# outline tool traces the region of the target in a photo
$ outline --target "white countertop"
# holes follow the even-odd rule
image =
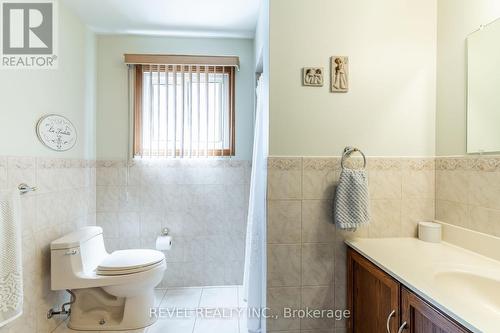
[[[500,262],[457,246],[444,242],[436,244],[424,242],[414,238],[398,238],[368,239],[356,238],[345,242],[350,246],[418,295],[473,332],[490,333],[500,333]],[[456,276],[460,277],[458,284],[453,280]],[[452,272],[453,279],[449,280],[448,272]]]

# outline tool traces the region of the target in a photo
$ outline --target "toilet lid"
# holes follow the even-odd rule
[[[98,267],[97,271],[99,275],[110,275],[114,273],[124,274],[124,272],[133,273],[141,271],[145,268],[152,268],[149,266],[155,266],[161,263],[165,258],[164,254],[160,251],[143,249],[137,249],[133,250],[125,250],[115,251],[104,259]]]

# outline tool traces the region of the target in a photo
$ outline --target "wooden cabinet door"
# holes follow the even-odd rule
[[[371,332],[382,333],[387,333],[387,323],[389,323],[390,333],[396,333],[399,326],[400,318],[400,306],[399,302],[400,288],[400,284],[387,274],[359,254],[350,248],[348,250],[348,265],[347,269],[348,273],[348,307],[351,312],[351,316],[348,322],[348,332],[353,333],[367,333]]]
[[[470,331],[464,328],[446,316],[435,309],[430,305],[412,292],[402,287],[401,298],[401,307],[402,315],[401,322],[406,324],[403,333],[470,333]]]

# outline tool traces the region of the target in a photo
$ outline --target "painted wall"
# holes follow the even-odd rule
[[[123,53],[161,53],[215,55],[236,55],[240,57],[241,70],[237,72],[236,85],[236,158],[250,160],[253,140],[254,70],[253,41],[242,39],[206,39],[162,37],[125,36],[98,36],[98,91],[97,106],[98,110],[97,121],[97,155],[98,159],[118,160],[127,158],[128,134],[128,123],[127,68],[123,62]]]
[[[440,156],[461,155],[466,154],[466,39],[469,34],[478,29],[481,25],[486,24],[500,17],[500,2],[493,0],[479,0],[475,1],[461,0],[438,0],[438,39],[437,62],[437,101],[436,134],[436,154]]]
[[[94,140],[93,131],[92,115],[94,108],[91,102],[95,91],[93,59],[94,55],[93,45],[95,41],[93,36],[74,14],[69,11],[61,4],[59,8],[59,66],[57,70],[3,70],[0,75],[0,89],[1,93],[0,116],[0,155],[31,156],[47,156],[65,158],[92,158],[92,147]],[[78,135],[77,145],[71,150],[63,153],[50,150],[44,146],[38,141],[35,131],[35,124],[42,115],[54,113],[63,115],[70,119],[76,127]]]
[[[346,145],[357,145],[371,156],[430,156],[434,155],[435,149],[436,0],[411,1],[387,0],[377,2],[364,0],[349,1],[331,0],[304,1],[300,0],[271,0],[270,8],[270,156],[326,156],[339,155]],[[322,66],[329,76],[329,57],[335,55],[345,55],[350,57],[350,92],[346,94],[333,94],[329,92],[328,77],[323,88],[302,87],[301,82],[301,69],[305,66]]]

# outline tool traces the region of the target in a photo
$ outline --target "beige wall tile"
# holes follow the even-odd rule
[[[302,199],[302,158],[287,158],[271,157],[268,161],[268,199],[272,200],[275,199]]]
[[[470,174],[469,179],[470,184],[469,191],[469,198],[468,203],[477,206],[500,210],[500,172],[474,172],[476,171],[468,173]]]
[[[460,157],[456,158],[439,158],[437,164],[439,169],[436,173],[436,219],[489,234],[499,235],[500,223],[498,211],[500,211],[500,159],[496,157],[487,158],[481,157]]]
[[[340,173],[340,163],[339,159],[323,158],[304,158],[303,165],[304,163],[302,179],[303,197],[305,199],[332,199],[334,196],[335,187],[338,181]]]
[[[436,202],[436,218],[437,220],[467,228],[469,227],[468,218],[469,211],[467,205],[450,201],[442,200],[437,199]]]
[[[0,187],[14,187],[21,183],[26,183],[31,186],[38,186],[38,191],[21,196],[23,234],[22,236],[24,293],[29,296],[24,298],[24,312],[22,317],[0,330],[8,332],[30,332],[43,333],[52,331],[62,320],[62,318],[46,319],[46,312],[50,308],[61,304],[68,300],[67,293],[50,291],[50,242],[69,232],[85,225],[94,218],[95,214],[94,205],[90,201],[95,199],[88,195],[90,183],[85,177],[90,171],[85,161],[62,159],[47,159],[28,157],[2,157],[0,161]]]
[[[106,245],[113,250],[135,247],[153,248],[156,237],[163,227],[167,227],[174,238],[174,248],[166,255],[170,264],[175,264],[177,271],[165,274],[163,286],[177,286],[224,285],[229,282],[237,284],[242,283],[244,252],[248,204],[249,174],[250,165],[248,161],[216,160],[185,160],[163,161],[132,161],[129,171],[127,183],[126,163],[122,161],[98,161],[97,207],[100,213],[95,223],[106,228],[105,237]],[[294,215],[283,216],[282,221],[294,221],[299,223],[295,228],[283,227],[280,231],[287,230],[299,236],[296,242],[300,242],[300,201],[297,203],[296,219],[287,219]],[[282,210],[281,213],[292,213],[294,209]],[[115,218],[110,222],[110,216]],[[134,237],[128,235],[139,235]]]
[[[365,228],[364,235],[360,233],[360,229],[353,233],[344,231],[337,233],[334,252],[335,252],[335,258],[334,262],[335,266],[334,271],[334,280],[335,286],[343,286],[346,284],[347,276],[347,269],[346,265],[347,253],[347,245],[345,244],[345,240],[352,237],[368,237],[368,228]]]
[[[335,226],[333,222],[333,200],[302,200],[302,242],[333,242],[335,238]]]
[[[303,176],[303,195],[304,199],[332,199],[334,196],[335,190],[340,174],[341,173],[337,171],[330,170],[328,171],[304,171]]]
[[[402,203],[401,214],[401,236],[406,237],[417,237],[418,222],[427,221],[433,221],[435,217],[435,200],[432,198],[411,198],[409,199],[403,199]]]
[[[302,209],[301,200],[273,200],[268,202],[268,212],[267,235],[267,239],[268,243],[300,243],[301,239],[301,229]]]
[[[436,171],[436,198],[439,200],[445,200],[449,201],[467,203],[469,194],[469,178],[467,172],[463,171]]]
[[[268,170],[268,198],[272,200],[281,199],[301,199],[302,195],[302,184],[301,177],[302,175],[300,170]]]
[[[402,174],[401,170],[389,171],[369,171],[369,191],[371,199],[401,199],[402,191]]]
[[[371,200],[370,204],[371,208],[371,222],[369,226],[369,236],[374,238],[389,237],[398,237],[401,233],[401,200]]]
[[[268,288],[267,293],[267,305],[270,309],[269,314],[278,316],[277,320],[272,318],[267,319],[267,328],[269,331],[278,330],[295,330],[300,329],[300,318],[283,318],[283,308],[300,309],[301,305],[301,288]]]
[[[267,258],[268,256],[267,271],[267,279],[269,287],[300,286],[301,276],[301,244],[291,245],[284,245],[270,244],[268,247]]]
[[[416,221],[434,219],[435,178],[434,163],[431,159],[370,158],[368,167],[372,212],[372,220],[370,226],[358,229],[355,233],[336,230],[333,219],[333,194],[340,173],[339,158],[294,158],[281,157],[269,159],[268,199],[269,219],[268,218],[269,242],[301,242],[301,264],[302,306],[321,307],[321,303],[330,302],[329,308],[346,308],[346,246],[343,239],[353,237],[393,237],[416,234]],[[276,284],[282,285],[297,282],[296,276],[290,281],[284,282],[286,272],[292,270],[292,277],[297,264],[295,253],[284,258],[289,262],[281,267],[276,263],[283,253],[290,251],[269,249],[268,258],[275,268],[269,268]],[[335,323],[321,320],[301,320],[301,332],[333,332],[334,326],[338,333],[345,330],[346,322],[340,321]],[[294,218],[296,210],[295,201],[301,202],[301,240],[288,230],[299,222]],[[297,328],[278,325],[274,330],[296,330]],[[292,200],[286,204],[274,199]],[[352,162],[361,162],[360,159],[353,158]],[[299,182],[299,170],[302,174]]]
[[[402,194],[403,199],[408,198],[431,199],[435,199],[435,174],[434,170],[421,170],[417,171],[409,170],[403,171]]]
[[[318,286],[333,285],[334,273],[334,244],[302,244],[302,286]]]
[[[468,224],[471,229],[484,233],[500,237],[500,210],[496,210],[482,207],[469,206],[469,219],[470,219]]]
[[[336,282],[335,287],[335,309],[338,310],[343,310],[341,311],[347,310],[347,285],[345,284],[337,284]],[[347,327],[347,320],[346,318],[342,318],[339,320],[335,319],[335,327],[338,328],[342,328]]]
[[[323,310],[333,309],[335,301],[334,300],[334,291],[333,287],[303,287],[301,293],[302,298],[301,303],[303,309],[307,308]],[[300,321],[301,330],[308,329],[321,329],[330,328],[334,326],[334,320],[331,318],[322,318],[318,319],[314,318],[305,318]]]

